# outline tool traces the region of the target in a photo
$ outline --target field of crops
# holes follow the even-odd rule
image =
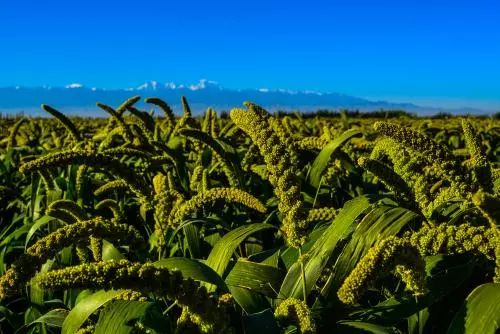
[[[251,103],[220,116],[210,109],[201,117],[193,117],[186,100],[182,98],[183,116],[175,117],[170,107],[158,98],[146,98],[147,112],[135,107],[140,97],[134,97],[117,106],[97,105],[111,115],[106,119],[68,118],[48,105],[41,106],[53,117],[42,119],[0,119],[0,333],[258,333],[495,333],[500,327],[500,239],[497,227],[500,221],[500,121],[493,118],[415,118],[403,115],[372,117],[296,113],[276,116]]]

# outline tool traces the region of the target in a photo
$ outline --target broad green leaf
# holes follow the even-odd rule
[[[348,334],[396,334],[401,332],[393,328],[386,327],[371,323],[366,322],[354,321],[341,321],[338,325],[340,332]]]
[[[378,197],[366,195],[358,197],[346,203],[332,223],[318,239],[307,253],[305,253],[305,259],[303,264],[305,280],[305,289],[307,295],[315,285],[323,270],[330,260],[330,257],[339,242],[350,234],[358,217],[365,212]],[[296,262],[289,270],[284,280],[280,290],[280,297],[285,298],[292,297],[302,299],[304,285],[302,272],[300,263]]]
[[[40,311],[37,307],[33,306],[28,306],[24,313],[24,324],[28,324],[36,320],[37,319],[42,316],[41,312]]]
[[[102,260],[104,261],[125,259],[125,257],[112,243],[107,241],[103,239],[102,242]]]
[[[75,298],[74,303],[74,305],[77,305],[78,303],[94,293],[92,290],[86,289],[85,290],[79,291]]]
[[[239,259],[226,277],[226,283],[231,286],[236,286],[246,288],[253,291],[258,292],[270,297],[275,298],[277,297],[277,293],[284,277],[284,272],[270,265]]]
[[[376,317],[388,324],[394,324],[399,323],[402,319],[407,318],[419,311],[442,300],[447,295],[452,292],[466,280],[472,273],[474,265],[467,257],[459,256],[450,256],[438,255],[424,258],[426,262],[427,282],[429,292],[424,296],[417,298],[411,296],[407,296],[399,298],[394,297],[386,300],[361,312],[363,318],[371,318]]]
[[[423,308],[425,309],[420,310],[408,318],[408,334],[425,334],[426,332],[426,325],[430,315],[429,311],[427,308]]]
[[[153,263],[154,266],[161,268],[166,268],[170,270],[179,270],[185,277],[189,277],[193,279],[213,284],[223,291],[228,291],[226,284],[218,274],[211,268],[207,265],[197,260],[187,258],[179,257],[173,257],[160,260]]]
[[[26,332],[30,328],[37,324],[43,324],[49,327],[62,327],[63,322],[70,311],[63,309],[54,309],[49,311],[35,320],[23,326],[16,331],[16,334]]]
[[[23,225],[15,230],[13,232],[6,236],[1,239],[0,246],[1,247],[8,245],[13,240],[15,240],[19,238],[24,234],[28,232],[32,225],[33,224],[25,224],[27,225]]]
[[[390,236],[398,234],[400,230],[412,222],[420,219],[419,215],[405,208],[382,205],[374,208],[368,213],[365,216],[357,226],[352,236],[333,267],[333,271],[321,293],[325,296],[331,293],[335,293],[349,273],[351,272],[359,261],[368,251],[372,247],[378,242]],[[328,299],[333,298],[330,295]]]
[[[248,257],[248,260],[265,264],[278,268],[279,267],[279,263],[281,250],[280,248],[274,248],[253,254]]]
[[[201,257],[200,244],[200,240],[197,226],[193,224],[187,224],[183,226],[183,229],[185,237],[185,241],[191,257],[193,258],[197,258]]]
[[[229,286],[229,289],[233,297],[239,306],[248,314],[257,313],[262,311],[270,307],[270,304],[267,298],[263,295],[259,293],[252,291],[248,289],[236,286]]]
[[[42,305],[44,301],[44,294],[45,290],[35,284],[31,284],[29,287],[30,295],[30,299],[31,303],[39,305]],[[51,270],[54,264],[54,260],[49,260],[44,264],[43,264],[39,272],[40,273],[45,273]]]
[[[57,200],[62,199],[63,193],[63,191],[59,189],[54,189],[56,190],[48,190],[47,193],[47,205]]]
[[[223,275],[236,248],[248,237],[252,234],[261,231],[274,228],[274,225],[260,223],[256,223],[239,227],[229,232],[220,239],[217,242],[210,253],[208,258],[206,264],[212,268],[221,276]]]
[[[133,322],[145,316],[148,308],[155,304],[148,302],[117,300],[107,304],[101,313],[98,321],[96,325],[94,334],[107,334],[111,333],[116,334],[128,334],[134,330]]]
[[[63,323],[61,334],[73,334],[78,330],[91,314],[92,314],[98,309],[124,291],[122,290],[111,290],[107,291],[101,290],[81,300],[70,312],[67,316]]]
[[[308,236],[306,243],[303,245],[302,250],[303,253],[307,253],[315,243],[318,239],[325,231],[329,226],[328,224],[324,224],[315,228]],[[286,247],[281,253],[281,259],[285,265],[285,268],[289,269],[297,260],[299,257],[299,250],[295,248],[291,247]]]
[[[470,334],[480,333],[485,334],[490,334],[498,333],[500,326],[500,283],[487,283],[480,286],[473,290],[466,299],[460,310],[454,318],[448,330],[449,334],[461,333]]]
[[[335,153],[340,148],[353,137],[361,136],[362,134],[361,130],[357,129],[351,129],[346,131],[338,137],[333,140],[323,148],[314,161],[311,168],[309,176],[309,183],[313,186],[317,188],[320,184],[322,175],[324,171],[327,167],[330,159]]]
[[[47,224],[56,218],[49,216],[42,216],[36,221],[34,223],[30,228],[27,234],[25,241],[25,248],[27,248],[30,241],[32,237],[39,229]]]

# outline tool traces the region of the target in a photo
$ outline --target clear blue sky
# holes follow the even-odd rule
[[[260,1],[180,1],[32,0],[0,0],[0,86],[33,86],[42,85],[61,86],[75,82],[90,86],[109,88],[135,87],[146,81],[193,83],[202,78],[217,81],[227,88],[279,88],[333,91],[359,96],[409,101],[439,101],[446,104],[493,105],[500,108],[500,0],[428,0],[408,1],[404,0]]]

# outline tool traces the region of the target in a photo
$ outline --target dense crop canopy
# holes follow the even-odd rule
[[[197,117],[183,96],[179,118],[165,101],[152,96],[143,101],[156,110],[147,112],[138,107],[141,97],[135,96],[116,107],[100,103],[96,104],[111,116],[107,119],[69,118],[49,105],[41,105],[53,118],[0,119],[0,332],[63,333],[311,333],[493,333],[500,330],[500,122],[495,118],[417,118],[397,112],[366,114],[272,114],[253,102],[219,115],[212,109]]]

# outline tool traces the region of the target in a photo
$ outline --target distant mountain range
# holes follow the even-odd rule
[[[182,95],[186,96],[194,113],[200,113],[208,107],[212,107],[218,111],[228,110],[232,108],[242,106],[243,101],[252,101],[272,111],[281,110],[288,110],[315,111],[319,109],[328,109],[332,110],[345,109],[365,111],[396,109],[423,114],[434,114],[440,112],[482,114],[489,112],[482,110],[469,108],[457,109],[448,109],[423,107],[408,103],[393,103],[386,101],[375,101],[342,94],[310,91],[302,91],[259,89],[245,89],[237,90],[224,88],[212,81],[201,80],[196,84],[185,86],[172,83],[161,84],[155,81],[148,82],[135,88],[116,89],[89,88],[77,83],[70,84],[64,87],[10,87],[0,88],[0,112],[11,114],[23,113],[35,116],[45,115],[40,109],[40,104],[44,103],[52,106],[67,114],[86,116],[102,116],[106,114],[95,106],[95,102],[101,102],[115,107],[130,96],[139,95],[144,98],[152,96],[160,97],[169,103],[176,111],[180,111],[180,99]]]

